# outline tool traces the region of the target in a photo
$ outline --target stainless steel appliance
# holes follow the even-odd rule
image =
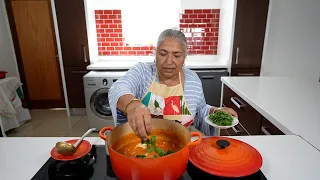
[[[119,72],[107,71],[109,72],[103,71],[92,71],[83,76],[84,84],[85,98],[87,115],[89,126],[89,128],[95,128],[98,130],[106,126],[115,126],[112,116],[111,109],[109,104],[108,93],[111,86],[115,81],[124,75],[126,71]]]

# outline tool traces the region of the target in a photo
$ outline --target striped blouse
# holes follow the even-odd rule
[[[109,101],[115,125],[117,126],[128,121],[123,112],[117,109],[117,105],[118,99],[122,96],[126,94],[130,94],[134,96],[140,100],[147,91],[153,80],[156,70],[156,66],[155,62],[145,63],[140,62],[135,65],[122,77],[115,82],[111,87],[109,91]],[[186,67],[182,67],[184,74],[184,94],[187,103],[191,111],[195,118],[193,123],[194,127],[206,135],[214,135],[214,129],[205,122],[204,119],[209,113],[211,106],[206,104],[203,92],[202,85],[201,81],[196,73]],[[158,76],[155,81],[159,82]]]

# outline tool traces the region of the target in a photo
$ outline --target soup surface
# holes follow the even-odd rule
[[[155,158],[173,153],[183,148],[185,143],[185,139],[179,136],[172,131],[168,130],[153,130],[151,134],[148,138],[148,141],[144,142],[138,137],[137,137],[135,133],[131,133],[122,137],[115,142],[112,147],[116,151],[129,157],[146,158]]]

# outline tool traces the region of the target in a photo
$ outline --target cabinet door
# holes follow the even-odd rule
[[[260,134],[263,135],[284,135],[284,133],[275,126],[269,121],[265,118],[263,116],[262,121],[261,130]]]
[[[245,136],[250,135],[246,129],[245,129],[241,123],[239,123],[239,124],[232,128],[226,129],[221,129],[220,132],[220,136]]]
[[[230,136],[230,134],[226,131],[228,130],[222,129],[220,131],[220,136]]]
[[[261,121],[262,117],[259,112],[258,112],[252,107],[248,104],[235,93],[228,87],[224,85],[223,100],[223,105],[227,107],[229,107],[233,109],[238,113],[239,119],[239,125],[235,126],[235,128],[230,129],[226,130],[228,131],[230,135],[259,135],[260,133],[261,125]]]
[[[55,0],[55,4],[58,26],[61,46],[63,62],[65,67],[85,67],[90,64],[89,55],[87,34],[84,5],[84,1],[78,0]]]
[[[71,67],[66,67],[64,68],[65,72],[65,75],[67,91],[68,96],[69,106],[71,108],[85,108],[84,86],[83,80],[83,76],[88,72],[86,69],[87,68]]]
[[[231,76],[260,76],[260,68],[231,68]]]
[[[243,68],[259,68],[261,65],[262,56],[266,25],[267,16],[268,12],[269,0],[238,0],[237,3],[236,16],[235,27],[234,40],[232,60],[232,67]]]
[[[207,104],[218,107],[220,106],[221,96],[221,89],[222,85],[221,78],[223,76],[227,76],[228,74],[227,70],[213,70],[211,71],[196,71],[196,72],[201,80],[204,94],[205,99]]]

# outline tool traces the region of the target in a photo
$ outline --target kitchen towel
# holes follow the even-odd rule
[[[15,77],[9,77],[0,80],[0,116],[3,117],[10,117],[14,116],[16,112],[15,107],[17,107],[21,105],[18,101],[15,101],[17,95],[16,91],[19,86],[21,86],[21,84],[17,78]]]

